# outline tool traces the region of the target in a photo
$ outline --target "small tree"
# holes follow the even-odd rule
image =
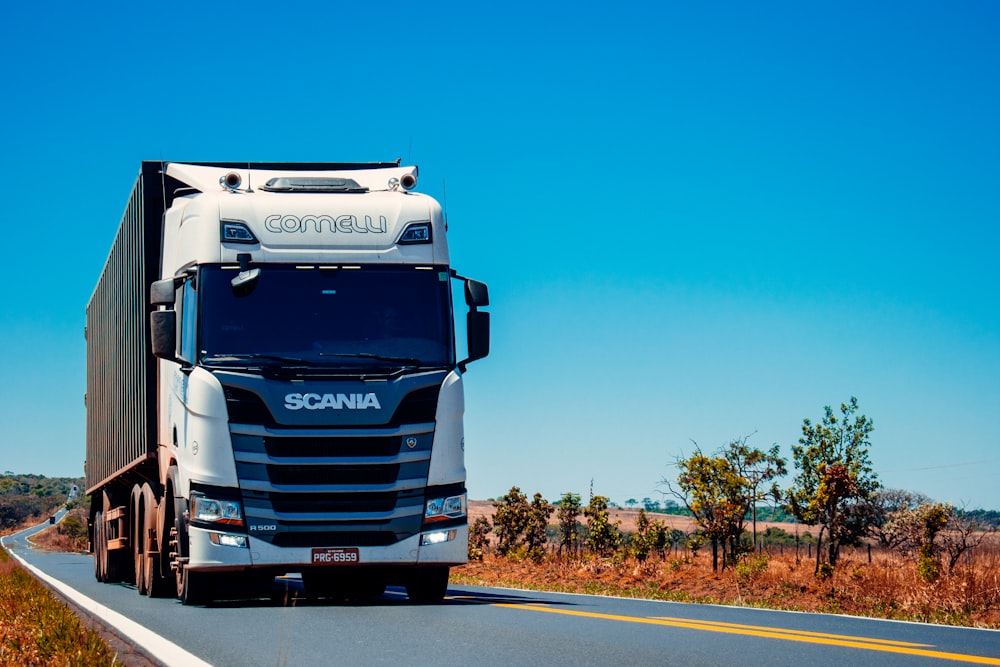
[[[921,516],[922,542],[918,550],[919,556],[917,570],[919,576],[927,581],[933,581],[937,579],[940,573],[940,564],[937,558],[937,550],[935,539],[939,532],[947,525],[951,507],[941,504],[934,504],[927,507]]]
[[[621,543],[622,537],[618,528],[619,522],[611,523],[609,517],[609,502],[606,496],[597,495],[591,497],[589,506],[583,511],[587,518],[588,532],[587,545],[593,552],[601,556],[611,555]]]
[[[775,444],[767,452],[748,446],[749,435],[734,440],[723,448],[722,455],[730,464],[734,470],[743,480],[744,491],[742,496],[748,505],[747,510],[751,513],[753,544],[755,548],[757,543],[757,533],[756,528],[758,504],[770,498],[775,502],[780,501],[781,493],[774,479],[786,475],[786,460],[779,455],[779,446]]]
[[[947,564],[949,576],[953,571],[954,567],[962,555],[981,545],[991,535],[996,533],[997,529],[982,525],[964,510],[958,510],[951,506],[948,529],[941,533],[941,550],[947,554]]]
[[[468,556],[470,560],[481,560],[488,549],[489,543],[489,534],[492,528],[489,519],[483,516],[479,516],[470,528],[468,552]]]
[[[526,529],[529,521],[530,507],[526,497],[517,486],[512,486],[508,494],[499,498],[494,504],[495,511],[493,521],[493,529],[498,538],[497,551],[501,556],[508,556],[516,554],[524,542]]]
[[[548,520],[553,511],[553,507],[544,499],[540,493],[535,493],[532,502],[529,506],[525,532],[527,553],[528,557],[537,562],[544,558],[547,539],[546,531],[548,524]]]
[[[880,489],[874,495],[870,503],[870,510],[871,520],[869,526],[868,535],[877,541],[880,546],[891,549],[896,549],[906,537],[894,530],[893,518],[900,512],[906,510],[914,510],[922,504],[931,502],[929,498],[922,494],[899,489]]]
[[[669,540],[669,534],[667,528],[661,521],[649,519],[644,509],[640,509],[636,522],[636,532],[632,534],[629,544],[631,555],[641,563],[646,561],[652,551],[656,550],[662,556]]]
[[[801,523],[821,526],[818,537],[815,572],[819,574],[824,533],[828,539],[828,558],[830,566],[835,566],[841,545],[855,538],[864,527],[864,519],[858,519],[858,514],[848,508],[853,504],[871,500],[880,485],[869,461],[870,436],[874,425],[865,415],[857,415],[858,401],[853,396],[848,403],[841,404],[839,419],[828,405],[820,424],[814,424],[807,418],[803,420],[802,435],[797,446],[792,446],[794,464],[799,472],[787,495],[788,509]]]
[[[939,555],[946,554],[948,573],[952,573],[955,566],[962,555],[983,543],[995,530],[980,525],[965,513],[955,509],[953,505],[926,501],[914,508],[902,508],[892,514],[884,529],[894,543],[895,549],[905,556],[917,555],[919,575],[929,581],[936,579],[940,571]]]
[[[561,555],[564,548],[571,554],[578,554],[580,543],[579,518],[581,511],[581,498],[579,494],[568,492],[561,497],[558,507],[557,516],[560,533],[559,555]]]

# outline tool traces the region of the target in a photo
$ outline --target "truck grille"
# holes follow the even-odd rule
[[[276,531],[255,529],[252,534],[277,546],[387,546],[419,533],[422,523],[436,408],[437,387],[419,389],[408,394],[396,409],[392,422],[382,427],[346,428],[306,428],[277,425],[261,398],[244,388],[225,386],[231,437],[248,526],[276,526]],[[430,417],[421,423],[408,420]]]
[[[271,428],[280,428],[263,399],[253,392],[243,388],[225,384],[224,390],[230,422],[238,424],[259,425]],[[408,424],[433,422],[436,414],[439,391],[439,387],[435,385],[414,390],[408,393],[400,403],[386,426],[397,427]]]

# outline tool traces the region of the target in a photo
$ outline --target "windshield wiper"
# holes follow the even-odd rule
[[[263,361],[311,367],[315,364],[304,359],[277,355],[253,353],[225,353],[205,356],[202,361],[206,363],[233,361]]]
[[[385,362],[402,364],[406,366],[418,366],[422,363],[420,359],[413,358],[397,357],[381,355],[370,353],[331,353],[321,352],[319,356],[330,356],[346,358],[357,358],[372,359]]]

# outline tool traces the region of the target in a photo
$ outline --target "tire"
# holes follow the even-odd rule
[[[447,593],[449,574],[449,567],[434,567],[432,568],[418,568],[411,575],[405,586],[409,600],[417,604],[433,604],[441,602]]]
[[[183,600],[185,584],[185,565],[189,556],[189,546],[187,528],[184,516],[187,508],[185,499],[176,495],[179,477],[176,465],[168,468],[168,486],[164,500],[165,504],[170,503],[165,520],[165,527],[167,531],[168,571],[172,569],[174,576],[174,593],[177,598]],[[173,557],[168,556],[170,552],[174,553]]]
[[[161,512],[154,492],[148,484],[144,484],[142,488],[143,506],[144,545],[143,554],[144,593],[150,597],[165,597],[169,591],[168,580],[162,575],[161,560],[163,550],[168,547],[167,541],[160,519]],[[151,548],[154,544],[154,540],[150,536],[150,531],[155,531],[155,550]]]
[[[177,543],[174,547],[181,557],[176,569],[176,579],[177,595],[183,605],[200,605],[211,601],[214,593],[211,574],[202,572],[192,571],[186,567],[189,549],[187,525],[183,515],[180,511],[183,501],[175,503],[175,533],[174,538]]]
[[[108,549],[108,540],[110,536],[102,523],[102,545],[104,581],[110,583],[132,580],[132,566],[130,550],[124,548],[112,550]],[[108,492],[104,491],[102,495],[102,509],[105,516],[115,506]]]
[[[106,561],[103,552],[104,539],[103,518],[103,512],[97,511],[94,516],[93,521],[93,552],[95,579],[99,582],[105,582],[106,578]]]
[[[136,588],[139,595],[145,595],[147,583],[145,571],[145,540],[143,499],[141,487],[136,485],[132,488],[130,503],[130,519],[131,533],[129,537],[134,566],[135,582]]]
[[[207,573],[190,571],[184,567],[182,589],[180,597],[182,604],[187,606],[204,604],[210,601],[212,596],[211,582]]]

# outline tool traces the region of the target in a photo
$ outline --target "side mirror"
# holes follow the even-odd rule
[[[472,311],[467,314],[467,328],[468,358],[465,363],[478,360],[488,356],[490,349],[490,313],[483,311]]]
[[[469,308],[466,323],[466,337],[468,349],[468,357],[457,364],[458,369],[464,374],[468,363],[487,357],[490,350],[490,313],[477,310],[481,307],[489,306],[489,297],[487,284],[459,275],[452,270],[452,278],[463,280],[466,304]]]
[[[150,302],[152,306],[171,306],[175,304],[175,292],[176,286],[173,279],[165,279],[153,282],[150,287]]]
[[[150,313],[150,325],[152,354],[157,358],[172,361],[176,361],[176,312],[172,310],[158,310]]]
[[[486,284],[472,279],[465,279],[465,296],[466,304],[471,307],[484,307],[489,305],[489,301],[488,288]]]

